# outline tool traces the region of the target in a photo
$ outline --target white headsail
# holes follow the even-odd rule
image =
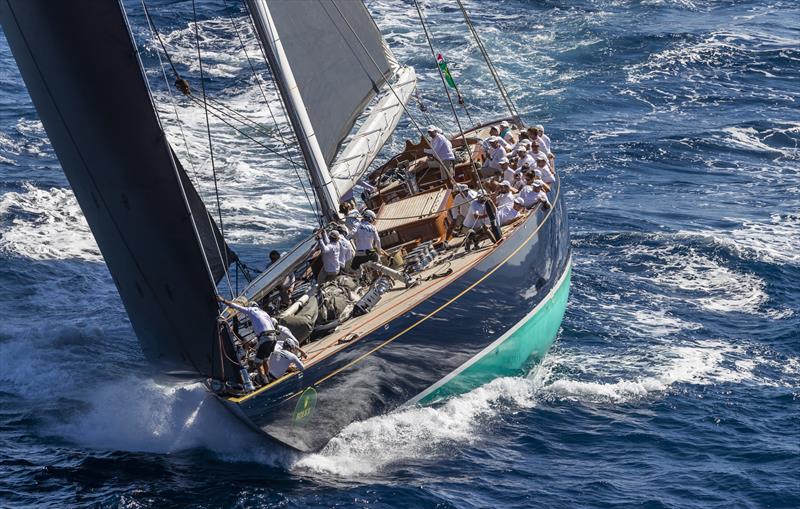
[[[412,68],[398,65],[366,8],[360,0],[246,0],[285,102],[319,198],[325,209],[338,206],[339,199],[355,185],[394,129],[415,87],[416,77]],[[349,140],[344,150],[340,150],[358,120],[362,126]]]

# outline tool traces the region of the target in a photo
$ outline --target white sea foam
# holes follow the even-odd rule
[[[401,460],[421,459],[445,454],[450,446],[468,444],[480,439],[480,427],[484,419],[491,419],[510,407],[514,409],[528,408],[535,404],[534,385],[530,380],[519,378],[500,378],[464,395],[451,399],[437,407],[417,407],[405,409],[349,425],[319,453],[305,456],[295,463],[293,470],[332,474],[346,477],[375,472]]]
[[[77,258],[87,260],[101,260],[100,253],[71,190],[62,188],[42,189],[26,182],[21,192],[9,192],[0,196],[0,221],[5,223],[0,241],[0,250],[33,259],[42,260]]]
[[[752,254],[757,259],[771,263],[800,265],[800,214],[790,215],[772,214],[769,221],[761,221],[743,220],[741,227],[734,230],[728,235],[714,236],[721,243],[730,245],[739,251]]]

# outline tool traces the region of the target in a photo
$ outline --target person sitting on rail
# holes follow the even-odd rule
[[[317,277],[317,282],[320,287],[327,281],[334,278],[339,274],[341,246],[339,242],[340,235],[338,231],[334,230],[330,232],[330,239],[327,232],[323,228],[316,233],[323,263],[323,266]]]
[[[530,167],[535,165],[535,159],[532,155],[528,153],[526,145],[523,145],[517,148],[517,155],[519,159],[518,168],[520,168],[527,163]]]
[[[454,173],[455,155],[453,151],[452,143],[444,135],[441,129],[431,124],[427,129],[427,133],[431,140],[431,148],[423,150],[425,153],[432,156],[440,164],[441,180],[449,183],[451,187],[455,183],[454,178]]]
[[[350,273],[352,261],[355,254],[355,250],[351,241],[347,236],[347,228],[343,226],[337,226],[336,230],[339,234],[339,242],[340,246],[339,259],[339,273]]]
[[[490,147],[486,155],[486,159],[484,163],[482,174],[485,177],[491,175],[496,171],[500,170],[500,161],[507,158],[506,149],[501,144],[501,138],[494,136],[489,139],[489,145]]]
[[[543,150],[548,156],[552,156],[551,145],[551,141],[549,137],[544,133],[544,126],[540,124],[533,127],[536,132],[537,138]]]
[[[536,157],[537,168],[541,173],[541,180],[550,187],[555,181],[555,178],[548,164],[547,157],[540,155]]]
[[[516,171],[510,167],[510,161],[506,158],[500,160],[500,171],[502,172],[502,176],[503,180],[507,180],[510,183],[516,180]]]
[[[382,251],[380,238],[374,224],[376,220],[376,216],[374,212],[370,210],[366,210],[363,214],[363,219],[355,230],[353,239],[356,252],[352,262],[352,270],[358,270],[360,266],[368,261],[380,262],[380,252]]]
[[[498,207],[497,212],[497,217],[498,223],[502,226],[510,224],[520,217],[520,215],[525,209],[524,203],[522,198],[518,197],[510,204],[502,207]]]
[[[510,125],[508,121],[503,120],[500,124],[500,128],[498,136],[509,144],[513,144],[514,140],[513,136],[511,132]]]
[[[537,203],[542,203],[545,209],[549,209],[551,205],[544,189],[545,184],[541,180],[535,179],[529,184],[525,186],[520,190],[518,198],[522,200],[525,208],[533,208]]]
[[[516,190],[512,188],[510,183],[508,180],[504,180],[500,183],[498,192],[495,198],[495,202],[498,208],[508,205],[512,205],[514,198],[514,193],[516,193]]]
[[[491,140],[495,137],[499,138],[499,142],[502,147],[507,151],[513,148],[507,141],[499,136],[500,132],[500,128],[497,126],[491,126],[489,130],[489,137],[483,140],[482,145],[485,153],[488,153],[491,148]]]
[[[268,381],[271,382],[280,378],[289,371],[299,370],[302,371],[306,368],[298,356],[299,350],[293,343],[284,343],[283,348],[274,350],[269,356],[267,362],[267,371]],[[293,365],[295,369],[291,369]]]

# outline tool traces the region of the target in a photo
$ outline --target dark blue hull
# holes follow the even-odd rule
[[[360,339],[349,347],[276,385],[242,398],[225,400],[226,405],[235,413],[276,440],[302,451],[318,450],[348,424],[390,411],[417,397],[427,389],[475,357],[496,339],[526,317],[550,295],[569,268],[570,250],[567,217],[559,182],[551,192],[554,201],[552,209],[536,211],[490,254],[465,273],[414,308]]]

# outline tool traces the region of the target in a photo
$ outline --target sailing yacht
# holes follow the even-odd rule
[[[501,229],[501,238],[482,240],[477,249],[465,251],[466,232],[454,224],[452,184],[438,177],[441,162],[427,156],[430,140],[423,135],[368,175],[369,168],[405,114],[416,85],[415,69],[398,63],[361,0],[246,0],[246,6],[310,179],[323,228],[338,224],[359,183],[369,183],[362,203],[373,211],[385,256],[355,276],[342,276],[320,287],[313,278],[322,263],[314,237],[303,240],[235,295],[237,303],[259,303],[301,340],[308,355],[302,370],[293,370],[273,381],[260,380],[253,358],[253,330],[243,315],[215,300],[221,285],[238,258],[200,197],[166,136],[121,2],[50,2],[43,0],[0,0],[0,22],[37,110],[116,285],[143,350],[157,374],[180,380],[203,380],[213,398],[270,439],[300,451],[318,450],[348,424],[407,405],[430,405],[499,377],[521,375],[543,358],[556,336],[567,304],[571,267],[567,214],[558,175],[549,194],[551,207],[535,206]],[[462,128],[456,113],[451,140],[456,153],[454,181],[480,190],[491,185],[478,171],[487,156],[482,144],[492,126],[505,119],[515,139],[525,129],[460,1],[467,22],[510,111],[509,117]],[[175,75],[177,88],[187,93],[189,79]],[[201,77],[193,92],[206,96]]]

